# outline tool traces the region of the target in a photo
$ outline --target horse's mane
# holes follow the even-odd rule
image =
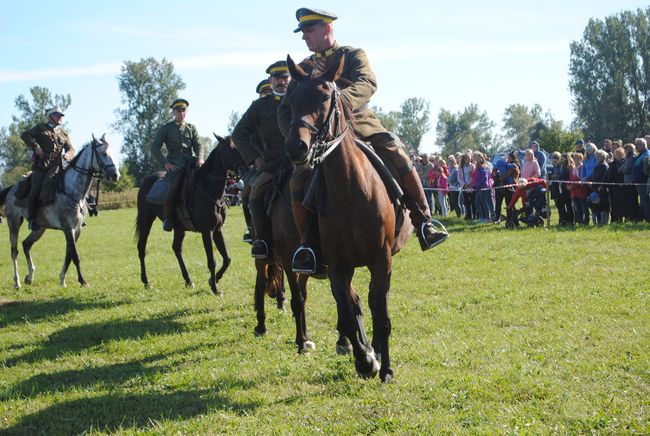
[[[80,157],[82,151],[86,148],[92,144],[92,141],[89,141],[81,147],[79,153],[77,153],[69,163],[70,166],[75,165]]]

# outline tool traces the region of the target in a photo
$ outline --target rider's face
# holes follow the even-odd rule
[[[307,26],[302,29],[302,38],[310,51],[315,52],[327,50],[331,44],[329,40],[330,27],[323,23],[317,23],[312,25]]]
[[[283,94],[286,92],[287,88],[290,79],[289,75],[285,76],[277,75],[279,76],[270,76],[269,81],[273,87],[273,91],[278,94]]]
[[[49,116],[50,120],[53,124],[57,126],[61,124],[63,116],[64,115],[57,113],[55,113]]]
[[[173,108],[173,114],[176,122],[179,123],[185,122],[184,121],[187,113],[187,109],[185,108],[175,108],[174,110]]]

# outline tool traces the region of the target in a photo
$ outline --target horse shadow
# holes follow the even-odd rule
[[[124,340],[137,340],[150,335],[154,336],[173,334],[184,331],[187,327],[174,319],[180,316],[187,316],[187,311],[179,311],[175,313],[144,320],[112,320],[74,326],[63,329],[52,334],[36,349],[15,357],[9,358],[3,362],[8,368],[21,363],[32,363],[43,360],[50,360],[71,353],[78,353],[85,349],[100,345],[106,342]]]
[[[59,298],[51,300],[12,301],[12,304],[0,305],[0,328],[4,328],[14,324],[19,324],[27,322],[32,323],[73,312],[78,312],[86,310],[114,308],[127,303],[126,301],[108,302],[80,302],[76,299],[72,298]]]

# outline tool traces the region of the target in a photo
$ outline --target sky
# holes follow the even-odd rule
[[[336,42],[365,49],[378,81],[378,89],[371,102],[385,111],[398,110],[403,101],[414,96],[430,102],[431,130],[421,141],[422,151],[435,151],[435,126],[440,109],[458,112],[474,102],[500,127],[505,108],[511,104],[538,105],[567,124],[573,120],[568,71],[571,41],[579,41],[590,17],[600,19],[624,11],[648,6],[633,0],[451,1],[348,1],[332,0],[318,4],[298,2],[191,0],[180,1],[116,0],[105,2],[71,0],[59,2],[0,0],[4,18],[0,31],[0,126],[8,126],[15,111],[14,101],[18,95],[28,96],[31,86],[47,87],[53,94],[70,94],[72,102],[65,119],[74,143],[79,146],[103,132],[117,151],[123,138],[110,127],[116,121],[115,110],[123,105],[116,78],[124,62],[150,57],[170,60],[188,87],[179,94],[191,102],[187,120],[196,125],[201,136],[226,135],[230,113],[243,113],[256,97],[255,88],[270,64],[289,55],[298,61],[310,54],[296,29],[295,11],[300,7],[322,8],[339,15],[334,24]]]

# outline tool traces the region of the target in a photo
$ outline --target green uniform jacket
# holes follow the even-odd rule
[[[282,98],[274,95],[255,100],[249,107],[235,127],[232,136],[233,142],[247,164],[252,164],[257,158],[262,157],[268,164],[285,156],[285,140],[278,125],[278,108]]]
[[[345,56],[345,61],[343,73],[336,83],[341,92],[349,102],[353,111],[356,125],[355,132],[359,138],[363,138],[386,131],[379,120],[370,108],[370,100],[377,88],[376,78],[371,68],[365,52],[361,49],[345,46],[340,46],[336,43],[332,46],[333,51],[329,56],[317,58],[314,53],[299,64],[308,74],[312,74],[314,69],[324,72],[338,59],[339,55]],[[291,118],[291,111],[289,103],[290,96],[297,85],[297,82],[291,82],[278,110],[278,117],[280,128],[284,136],[288,136]]]
[[[52,127],[47,123],[41,123],[21,134],[21,138],[28,147],[34,150],[38,147],[42,149],[43,155],[42,159],[35,159],[32,166],[33,170],[48,170],[59,164],[61,156],[63,150],[67,151],[71,150],[74,154],[74,149],[72,145],[68,134],[60,127]]]
[[[174,120],[165,124],[159,129],[151,147],[151,155],[162,165],[168,162],[180,168],[188,166],[194,163],[196,159],[203,159],[203,149],[199,141],[199,136],[196,128],[193,124],[185,123],[180,127]],[[165,158],[162,153],[162,148],[163,142],[167,149],[167,154]]]

